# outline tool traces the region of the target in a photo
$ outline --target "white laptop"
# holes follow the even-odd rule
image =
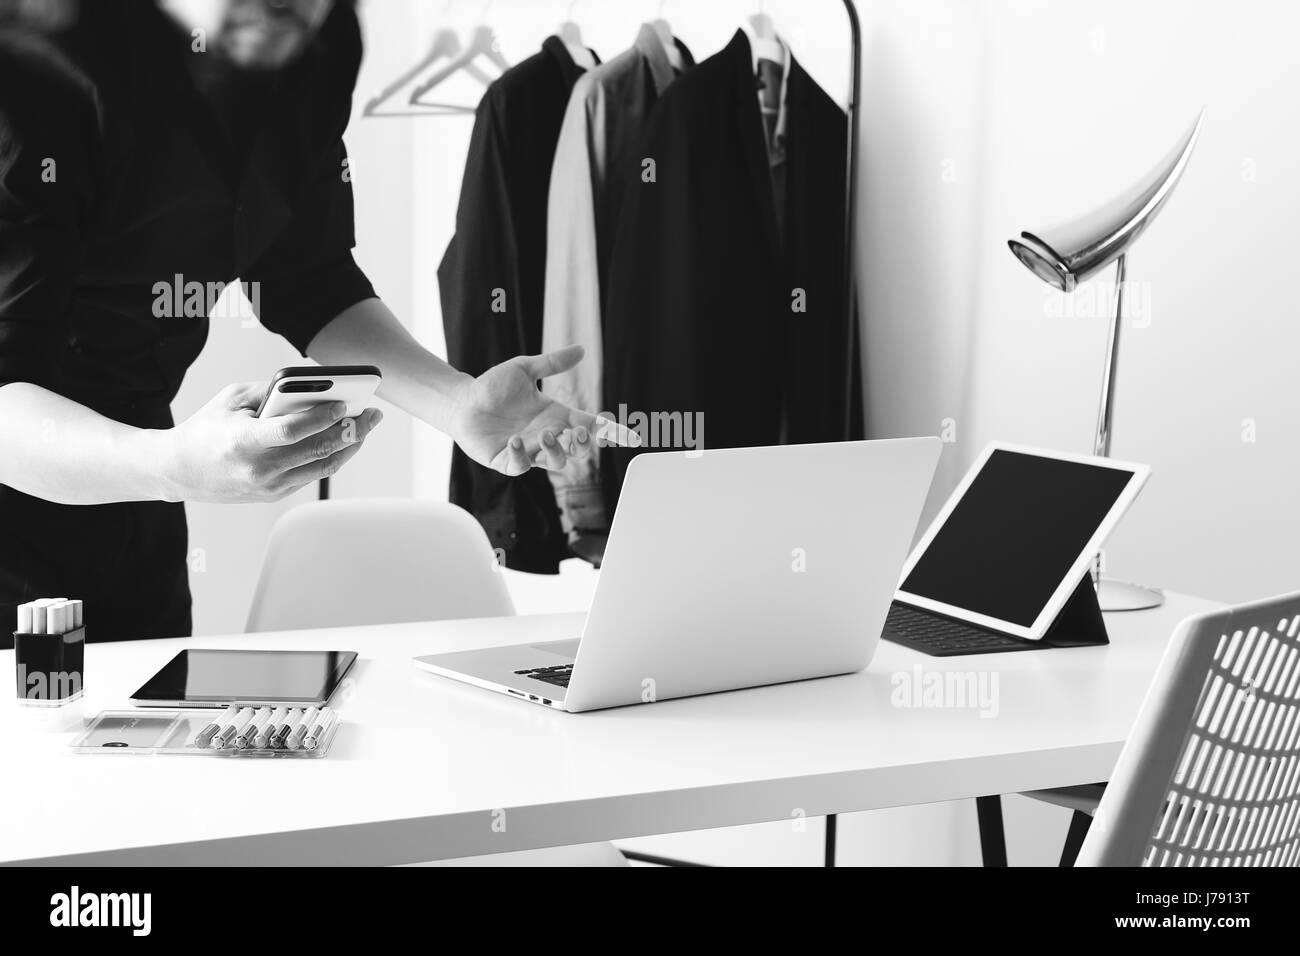
[[[860,671],[872,658],[937,465],[942,442],[929,438],[641,454],[627,472],[593,602],[581,634],[569,640],[416,657],[416,667],[543,706],[578,712]]]

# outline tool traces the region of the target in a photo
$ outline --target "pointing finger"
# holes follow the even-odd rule
[[[612,420],[599,415],[595,420],[593,432],[597,444],[601,447],[615,446],[630,447],[640,447],[643,443],[638,433]]]

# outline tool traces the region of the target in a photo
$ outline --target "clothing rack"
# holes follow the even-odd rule
[[[854,254],[856,227],[857,185],[857,147],[859,131],[858,101],[862,66],[862,47],[860,19],[854,0],[841,0],[849,23],[850,45],[850,78],[846,109],[848,131],[845,167],[846,182],[844,298],[843,339],[845,343],[843,375],[844,379],[844,395],[851,396],[853,392],[854,357],[860,347],[854,273]],[[405,74],[366,106],[364,115],[369,118],[422,116],[473,115],[471,110],[462,112],[446,109],[409,110],[387,113],[371,112],[379,101],[393,93],[423,67],[423,62]],[[853,411],[846,402],[841,431],[844,439],[850,439],[852,432]],[[326,485],[322,489],[322,497],[329,495]]]
[[[854,0],[842,0],[850,27],[851,62],[849,91],[846,109],[848,132],[846,152],[845,268],[844,273],[845,337],[846,341],[844,379],[846,397],[853,394],[853,357],[860,346],[858,335],[854,250],[857,203],[857,149],[859,129],[858,102],[862,66],[860,22]],[[830,816],[827,825],[827,865],[834,865],[834,817]],[[843,433],[846,440],[851,436],[852,412],[846,403]]]

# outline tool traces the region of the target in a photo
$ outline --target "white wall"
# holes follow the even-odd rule
[[[1006,239],[1089,210],[1154,166],[1205,105],[1205,132],[1177,193],[1129,258],[1129,275],[1150,307],[1124,327],[1113,454],[1153,465],[1155,475],[1108,549],[1114,573],[1231,601],[1294,588],[1300,561],[1286,545],[1300,529],[1291,489],[1300,449],[1294,429],[1300,398],[1281,358],[1300,349],[1300,327],[1283,286],[1298,248],[1293,222],[1300,205],[1300,181],[1290,174],[1300,142],[1294,115],[1300,90],[1300,67],[1290,47],[1300,23],[1296,5],[1258,0],[1243,3],[1098,0],[1081,9],[1039,0],[909,0],[872,4],[863,129],[866,186],[860,209],[870,420],[875,434],[936,433],[944,417],[956,419],[958,442],[947,449],[944,494],[978,449],[994,437],[1089,452],[1105,348],[1104,302],[1086,316],[1093,292],[1086,287],[1066,302],[1046,290],[1005,248]],[[1245,419],[1254,420],[1257,441],[1242,441]]]
[[[1300,141],[1295,121],[1300,72],[1293,50],[1300,8],[1278,1],[1096,0],[1085,7],[1035,0],[881,0],[869,5],[862,141],[865,187],[860,206],[869,423],[875,436],[939,432],[943,418],[955,420],[958,440],[947,448],[931,506],[940,502],[983,444],[995,438],[1090,452],[1105,345],[1104,310],[1087,315],[1092,290],[1055,298],[1008,253],[1006,239],[1088,211],[1144,174],[1170,149],[1204,104],[1207,111],[1204,133],[1179,190],[1129,258],[1129,273],[1150,309],[1124,327],[1113,454],[1153,465],[1153,478],[1109,546],[1108,563],[1113,574],[1225,600],[1242,600],[1300,587],[1300,561],[1292,543],[1300,532],[1294,489],[1300,449],[1295,429],[1300,400],[1288,362],[1300,349],[1300,326],[1285,286],[1298,249],[1293,223],[1300,206],[1300,183],[1292,173]],[[1060,845],[1065,813],[1007,801],[1012,863],[1049,862]],[[925,807],[900,834],[908,835],[942,810]]]

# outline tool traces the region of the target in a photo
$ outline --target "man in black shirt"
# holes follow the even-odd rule
[[[265,385],[229,385],[189,420],[174,424],[168,407],[206,339],[209,308],[175,308],[185,297],[170,289],[217,288],[239,277],[263,324],[321,364],[374,364],[384,372],[381,396],[452,436],[471,459],[509,475],[522,474],[538,459],[554,469],[589,449],[593,416],[544,399],[535,382],[580,360],[580,348],[512,359],[475,378],[459,373],[419,345],[382,303],[355,262],[350,178],[342,139],[362,50],[355,10],[348,0],[50,0],[19,5],[29,16],[0,26],[0,615],[35,597],[64,595],[86,599],[96,640],[185,635],[191,630],[183,501],[274,501],[341,468],[380,420],[376,409],[350,422],[333,406],[264,421],[252,417]]]

